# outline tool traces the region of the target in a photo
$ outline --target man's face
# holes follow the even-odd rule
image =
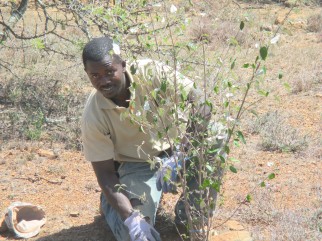
[[[125,62],[121,62],[114,60],[109,56],[106,56],[104,59],[98,62],[88,60],[85,66],[85,70],[94,88],[101,92],[105,98],[111,99],[121,97],[121,95],[127,87],[126,85],[125,70]]]

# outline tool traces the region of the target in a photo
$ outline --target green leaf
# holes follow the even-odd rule
[[[211,186],[212,188],[216,190],[216,192],[220,193],[218,192],[220,192],[220,187],[221,185],[219,181],[214,182]]]
[[[206,169],[210,171],[211,172],[215,171],[214,170],[214,167],[213,167],[208,164],[206,164]]]
[[[32,39],[31,42],[31,43],[33,46],[34,47],[37,49],[44,49],[45,47],[45,45],[42,39],[38,38],[34,38],[36,39]]]
[[[236,59],[232,62],[231,67],[232,70],[235,66],[235,63]]]
[[[289,83],[286,82],[283,84],[286,90],[289,91],[291,90],[291,85],[290,87]]]
[[[239,44],[236,38],[235,37],[231,37],[230,40],[230,44],[234,46],[238,46]]]
[[[162,81],[161,84],[161,90],[164,92],[166,92],[167,86],[167,82],[166,81]]]
[[[271,180],[275,178],[275,174],[273,173],[272,173],[268,175],[268,179]]]
[[[225,151],[228,155],[230,152],[230,148],[226,145],[224,148]]]
[[[245,63],[243,66],[243,68],[247,68],[251,65],[249,63]]]
[[[225,161],[226,161],[224,157],[220,155],[219,157],[221,161],[221,163],[225,163]]]
[[[137,69],[136,69],[134,65],[131,65],[130,70],[131,74],[134,75],[135,74]]]
[[[266,58],[268,54],[268,48],[264,46],[265,47],[261,47],[260,50],[260,55],[262,59],[262,60],[266,60]]]
[[[207,101],[206,99],[205,104],[211,108],[212,110],[213,105],[212,104],[208,99]]]
[[[268,91],[260,90],[259,89],[258,93],[263,96],[267,97],[269,94],[269,92]]]
[[[141,125],[139,128],[139,131],[145,133],[143,127]]]
[[[210,186],[211,184],[209,179],[205,179],[202,184],[201,187],[203,189],[204,189]]]
[[[237,173],[237,169],[233,166],[231,165],[229,168],[231,172],[236,173]]]
[[[239,147],[240,147],[239,140],[238,139],[234,139],[233,144],[234,142],[234,146]]]
[[[260,186],[263,187],[267,186],[266,185],[264,181],[262,182],[261,182]]]
[[[241,21],[240,24],[240,30],[244,30],[243,29],[245,25],[243,21]]]
[[[247,202],[251,202],[252,198],[250,194],[249,193],[246,197]]]
[[[209,148],[211,149],[207,149],[206,152],[208,154],[213,154],[218,152],[219,150],[219,148],[215,148],[213,149]]]
[[[283,75],[282,73],[279,73],[278,76],[279,79],[282,79]]]
[[[246,144],[246,142],[242,132],[241,131],[237,131],[237,135],[239,139],[242,143]]]
[[[239,163],[240,161],[237,159],[232,157],[229,159],[233,162]]]

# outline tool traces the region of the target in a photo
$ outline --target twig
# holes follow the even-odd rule
[[[40,181],[41,179],[47,181],[48,183],[55,184],[60,184],[58,185],[62,184],[62,181],[58,180],[60,181],[56,180],[50,180],[40,176],[36,176],[35,178],[27,177],[14,177],[14,179],[18,179],[27,180],[33,183],[37,181]]]

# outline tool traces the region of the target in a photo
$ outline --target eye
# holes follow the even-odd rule
[[[114,71],[113,70],[109,70],[105,72],[107,73],[106,74],[109,76],[114,75]]]
[[[96,79],[100,76],[97,74],[93,74],[91,75],[93,79]]]

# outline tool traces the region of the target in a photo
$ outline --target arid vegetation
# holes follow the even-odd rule
[[[82,48],[89,38],[106,34],[111,34],[124,50],[123,57],[130,60],[134,57],[146,56],[160,59],[173,65],[173,52],[181,71],[202,87],[206,76],[208,88],[212,90],[212,104],[216,110],[216,121],[222,121],[218,113],[236,113],[246,84],[252,71],[251,66],[263,45],[268,47],[267,59],[256,73],[256,79],[245,103],[246,108],[237,127],[244,137],[232,138],[229,158],[215,213],[211,240],[237,240],[225,237],[247,230],[254,240],[321,240],[321,140],[320,136],[322,65],[321,57],[322,41],[322,9],[320,0],[294,1],[189,1],[156,1],[145,8],[138,8],[139,4],[127,5],[126,12],[121,6],[95,1],[29,1],[25,12],[17,22],[10,26],[9,19],[22,1],[1,1],[0,30],[1,34],[0,57],[0,213],[12,202],[19,200],[44,205],[49,219],[39,236],[30,240],[114,240],[99,217],[98,204],[99,189],[91,169],[82,156],[79,123],[84,103],[91,87],[83,70],[81,55]],[[173,221],[173,207],[179,195],[165,195],[161,204],[157,226],[164,240],[181,240]],[[224,227],[227,219],[237,221],[242,225],[236,228]],[[0,240],[12,240],[14,236],[7,232],[0,235]],[[175,14],[170,11],[172,5],[177,8]],[[273,172],[275,179],[267,178]],[[173,31],[170,37],[169,29]]]

